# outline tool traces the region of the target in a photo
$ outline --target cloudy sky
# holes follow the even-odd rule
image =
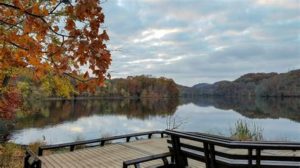
[[[212,83],[221,80],[232,80],[243,74],[251,72],[283,72],[300,68],[300,0],[108,0],[103,6],[106,17],[105,26],[111,38],[109,46],[112,50],[113,62],[110,70],[113,77],[125,77],[129,75],[139,75],[143,74],[152,75],[156,77],[163,76],[174,79],[177,83],[191,86],[197,83],[204,82]]]

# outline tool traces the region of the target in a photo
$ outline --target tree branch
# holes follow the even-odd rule
[[[5,75],[3,80],[2,83],[2,87],[6,87],[8,85],[10,78],[10,76],[6,75]]]
[[[49,14],[53,14],[53,13],[62,2],[61,0],[48,14],[51,15]]]
[[[16,47],[24,50],[29,51],[29,49],[21,46],[13,42],[5,40],[7,42],[12,45]]]
[[[0,2],[0,6],[5,6],[6,7],[13,8],[13,9],[21,11],[28,15],[35,17],[41,18],[45,17],[42,15],[38,15],[31,13],[26,10],[22,11],[21,8],[18,7],[13,5]]]
[[[76,80],[84,83],[89,81],[93,79],[91,79],[85,80],[78,77],[74,76],[69,73],[64,72],[63,74],[72,78]]]
[[[22,21],[18,23],[17,24],[13,24],[0,19],[0,23],[12,26],[13,27],[17,27],[19,29],[23,30],[22,27],[18,26],[18,24],[20,24]]]
[[[66,37],[73,38],[76,36],[71,36],[58,33],[52,29],[52,28],[44,18],[46,16],[41,15],[37,15],[29,12],[25,10],[26,11],[22,11],[26,14],[30,16],[32,16],[40,19],[45,23],[46,23],[49,29],[50,30],[57,35],[61,36],[62,37]],[[21,9],[20,8],[13,5],[8,4],[0,2],[0,6],[4,6],[6,7],[13,8],[13,9],[21,11]]]

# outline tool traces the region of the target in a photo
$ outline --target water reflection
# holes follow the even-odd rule
[[[168,116],[176,117],[185,122],[181,130],[206,132],[218,134],[229,135],[230,129],[238,119],[244,119],[250,122],[254,122],[263,128],[265,140],[285,140],[300,141],[300,103],[300,99],[250,99],[198,98],[196,99],[166,99],[118,100],[87,100],[67,101],[45,101],[41,103],[36,103],[31,105],[33,113],[25,116],[19,115],[16,121],[13,131],[8,131],[11,135],[11,140],[20,143],[25,144],[39,140],[45,140],[49,144],[68,142],[80,139],[84,139],[97,138],[102,136],[122,134],[142,131],[164,129],[167,127],[166,122]],[[6,130],[0,130],[1,133]]]
[[[172,115],[175,111],[178,104],[178,99],[142,99],[132,100],[128,99],[124,100],[109,100],[105,99],[97,100],[93,100],[83,100],[69,101],[53,100],[45,101],[41,104],[32,104],[32,115],[27,115],[24,117],[18,117],[16,124],[16,129],[19,129],[35,127],[43,127],[57,124],[68,121],[74,121],[79,118],[97,114],[103,116],[111,115],[116,116],[126,116],[128,120],[134,118],[143,120],[147,120],[152,117],[159,116],[163,117],[168,115]]]
[[[208,106],[212,106],[218,109],[227,110],[233,110],[248,118],[273,118],[271,119],[286,118],[295,121],[300,122],[300,98],[286,98],[282,99],[276,98],[255,98],[257,99],[245,98],[241,99],[235,98],[210,97],[201,97],[203,98],[191,99],[186,99],[182,102],[186,103],[191,102],[198,106],[204,107]]]

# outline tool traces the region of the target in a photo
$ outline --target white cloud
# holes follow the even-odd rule
[[[257,0],[256,2],[260,5],[268,5],[281,7],[293,9],[297,9],[298,8],[299,10],[300,4],[300,0]]]
[[[145,42],[157,39],[160,39],[167,35],[181,31],[179,30],[181,29],[176,29],[177,28],[173,29],[152,29],[146,30],[141,33],[141,37],[137,38],[133,40],[134,43]]]
[[[103,5],[109,32],[111,32],[111,40],[109,46],[113,48],[121,47],[121,52],[113,52],[113,61],[111,69],[113,77],[124,77],[132,75],[150,74],[154,76],[164,76],[173,78],[176,82],[190,86],[202,82],[214,82],[220,80],[233,80],[244,73],[253,72],[269,72],[273,71],[280,72],[299,66],[295,60],[299,59],[300,19],[300,11],[299,0],[200,0],[189,0],[188,2],[181,0],[152,1],[148,0],[122,0],[122,7],[118,6],[117,1],[109,1]],[[255,64],[252,62],[260,62]]]
[[[149,63],[162,62],[168,64],[172,63],[173,62],[178,61],[182,59],[182,56],[176,56],[178,57],[170,58],[157,58],[143,59],[131,61],[127,62],[130,64],[138,64]]]

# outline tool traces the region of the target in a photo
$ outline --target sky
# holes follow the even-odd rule
[[[112,52],[113,61],[109,71],[113,78],[132,76],[145,74],[157,77],[163,76],[174,79],[176,83],[189,86],[199,83],[211,83],[222,80],[233,80],[246,73],[263,72],[285,72],[300,68],[300,0],[109,0],[102,4],[105,16],[105,22],[104,26],[110,37],[108,45]]]

